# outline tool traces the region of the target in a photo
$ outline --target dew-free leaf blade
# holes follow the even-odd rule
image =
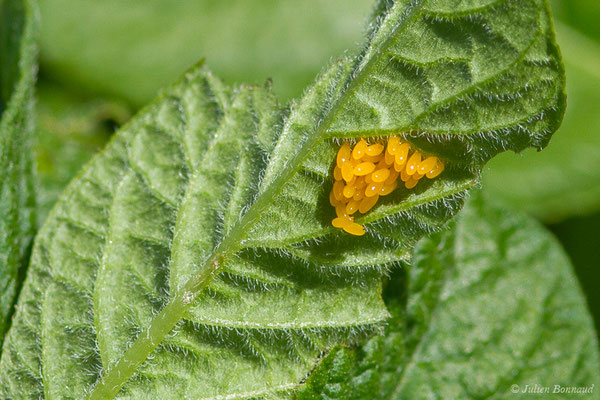
[[[422,51],[406,34],[430,20],[431,9],[447,3],[397,2],[382,10],[362,55],[334,61],[289,109],[281,108],[267,87],[226,87],[202,66],[195,68],[123,128],[105,150],[72,183],[46,223],[35,245],[33,269],[21,302],[32,306],[21,309],[11,334],[12,343],[22,340],[30,350],[41,342],[42,351],[27,351],[28,363],[19,358],[21,352],[11,343],[4,351],[12,356],[0,372],[5,393],[15,393],[7,382],[17,373],[30,375],[27,391],[44,390],[47,398],[84,397],[95,399],[155,396],[167,399],[185,396],[201,399],[230,398],[287,397],[309,373],[322,353],[338,343],[353,343],[378,330],[389,315],[381,298],[381,273],[408,257],[411,246],[424,234],[438,229],[461,208],[464,195],[475,182],[484,162],[503,147],[517,146],[510,136],[514,129],[524,141],[517,144],[543,146],[558,121],[552,115],[540,120],[536,110],[552,106],[558,116],[562,111],[562,74],[544,2],[526,1],[528,13],[539,24],[514,34],[547,47],[537,46],[535,56],[545,60],[531,70],[548,77],[549,91],[519,95],[521,117],[538,121],[539,131],[519,130],[523,122],[507,125],[504,131],[489,130],[487,124],[475,133],[459,124],[460,136],[424,131],[413,114],[395,115],[397,92],[379,95],[379,107],[395,117],[388,121],[365,118],[361,128],[348,112],[366,113],[355,100],[362,94],[379,92],[370,77],[393,77],[400,86],[413,84],[414,77],[389,60],[394,56],[390,46],[404,43],[416,53]],[[417,148],[442,157],[448,169],[436,179],[411,191],[400,189],[363,218],[368,234],[355,238],[330,226],[332,211],[326,199],[331,186],[331,166],[339,139],[388,134],[393,127]],[[510,18],[511,6],[468,9],[448,28],[432,31],[442,42],[475,21],[496,32],[498,18]],[[495,40],[482,41],[467,55],[477,59],[490,52]],[[477,110],[474,115],[481,117],[483,103],[463,97],[460,101]],[[485,90],[509,90],[492,79]],[[490,99],[488,112],[501,106],[500,96]],[[486,77],[514,80],[507,70]],[[59,304],[53,296],[61,291],[70,300]],[[415,121],[408,129],[399,123],[408,117]],[[524,58],[533,55],[517,49]]]
[[[35,33],[33,4],[28,1],[8,0],[0,3],[0,197],[0,343],[9,326],[14,304],[23,278],[23,273],[27,265],[30,248],[35,228],[35,203],[32,172],[31,133],[33,126],[33,87],[35,79],[36,57],[34,38]]]
[[[411,265],[393,274],[386,288],[386,303],[392,315],[384,335],[372,339],[360,348],[338,348],[328,355],[299,392],[298,399],[303,400],[322,398],[379,400],[444,398],[453,399],[509,398],[534,395],[567,398],[591,398],[600,381],[598,345],[591,317],[567,256],[549,232],[533,219],[490,205],[478,192],[451,225],[451,229],[424,239],[416,247]]]
[[[64,189],[82,167],[102,148],[106,145],[115,130],[115,126],[121,126],[131,117],[129,108],[115,99],[92,98],[75,93],[42,78],[36,88],[36,115],[37,125],[35,130],[34,151],[36,163],[38,212],[37,217],[38,227],[42,224]]]
[[[525,211],[548,222],[556,222],[573,215],[583,215],[597,211],[600,207],[600,134],[600,119],[597,112],[597,105],[600,100],[600,47],[598,43],[560,23],[557,27],[558,40],[563,49],[563,58],[568,76],[567,85],[569,104],[564,122],[554,138],[551,145],[543,152],[526,151],[522,155],[504,154],[490,163],[489,169],[483,178],[484,185],[493,197],[500,199],[514,208]],[[512,182],[509,187],[505,182]]]

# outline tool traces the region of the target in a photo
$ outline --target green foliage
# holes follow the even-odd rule
[[[465,192],[475,184],[484,162],[501,151],[545,146],[560,122],[564,107],[563,74],[545,1],[468,2],[459,7],[451,0],[381,3],[360,56],[342,58],[331,65],[290,109],[281,108],[268,86],[228,88],[202,66],[193,69],[130,122],[72,182],[37,236],[29,273],[0,362],[0,390],[4,398],[180,398],[287,398],[312,369],[320,354],[336,344],[352,344],[379,330],[389,315],[381,297],[381,273],[409,257],[413,245],[426,233],[437,230],[460,209]],[[415,147],[443,158],[447,168],[441,176],[412,190],[399,189],[358,222],[366,224],[367,235],[354,238],[330,226],[333,211],[327,201],[333,157],[341,139],[385,135],[399,132]]]
[[[269,77],[273,79],[275,92],[287,99],[299,96],[302,89],[311,83],[315,75],[331,58],[361,40],[362,34],[359,24],[363,23],[374,0],[304,0],[300,2],[269,0],[231,0],[225,1],[203,0],[186,1],[160,0],[125,2],[118,0],[88,1],[42,0],[40,6],[44,21],[41,38],[41,64],[47,75],[63,84],[85,88],[89,91],[118,96],[140,106],[152,100],[159,89],[170,83],[200,58],[204,56],[214,72],[229,83],[250,82],[261,84]]]
[[[35,202],[33,185],[31,148],[30,139],[33,123],[32,99],[35,76],[34,20],[31,1],[3,0],[0,4],[0,185],[0,343],[10,323],[10,319],[26,266],[35,226]]]
[[[551,0],[551,5],[555,15],[564,23],[575,28],[590,38],[596,40],[600,40],[600,27],[597,22],[600,15],[600,3],[594,0]],[[579,55],[585,57],[584,53]]]
[[[537,395],[523,392],[537,384],[554,390],[555,386],[587,388],[600,385],[598,345],[585,302],[566,256],[555,239],[533,219],[487,205],[477,194],[455,220],[448,231],[432,235],[418,243],[411,265],[393,274],[386,287],[386,303],[392,315],[384,335],[373,338],[361,347],[337,348],[324,359],[299,392],[299,400],[328,399],[374,400],[439,398],[443,399],[526,398]],[[554,397],[564,399],[599,398],[589,394],[537,394],[543,398]]]
[[[38,226],[43,222],[64,189],[86,162],[90,160],[94,154],[104,146],[117,127],[125,123],[131,116],[130,110],[121,102],[111,99],[96,98],[91,99],[66,91],[57,85],[42,81],[37,87],[37,128],[35,132],[35,149],[37,173]]]
[[[524,210],[546,221],[553,222],[574,215],[583,215],[600,209],[600,119],[600,115],[597,111],[600,100],[600,45],[566,26],[558,25],[558,38],[563,54],[567,75],[567,89],[569,104],[564,122],[548,148],[543,152],[527,151],[521,157],[506,153],[490,163],[489,170],[483,180],[485,189],[494,197],[515,209]]]

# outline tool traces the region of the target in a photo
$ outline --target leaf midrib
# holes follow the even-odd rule
[[[365,80],[374,64],[379,60],[379,56],[391,45],[397,32],[402,30],[422,6],[422,0],[416,0],[409,7],[409,11],[404,14],[405,18],[398,21],[386,40],[382,42],[372,54],[370,59],[356,75],[351,75],[351,80],[343,92],[333,104],[326,116],[300,148],[293,158],[287,163],[280,173],[250,207],[249,209],[215,248],[200,268],[200,272],[188,280],[181,290],[175,293],[169,302],[154,318],[149,325],[135,340],[113,367],[107,370],[99,382],[88,396],[88,400],[113,399],[147,357],[163,340],[183,317],[187,311],[193,304],[193,298],[202,291],[218,273],[225,263],[227,259],[243,248],[242,243],[251,228],[293,175],[301,168],[302,162],[309,154],[311,149],[321,141],[348,98],[354,94],[354,88]]]

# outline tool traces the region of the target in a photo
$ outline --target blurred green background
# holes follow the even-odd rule
[[[355,51],[364,37],[373,0],[305,0],[298,2],[271,0],[102,0],[39,0],[42,25],[38,98],[38,132],[37,155],[42,221],[64,187],[85,163],[131,115],[194,63],[203,58],[214,72],[228,83],[262,83],[270,77],[282,103],[297,97],[326,63],[346,51]],[[567,71],[568,108],[563,125],[545,151],[504,154],[490,162],[483,176],[483,187],[488,193],[513,208],[532,214],[547,224],[562,242],[573,261],[598,328],[600,324],[600,292],[596,287],[600,279],[600,115],[600,2],[596,0],[552,0],[557,32]]]

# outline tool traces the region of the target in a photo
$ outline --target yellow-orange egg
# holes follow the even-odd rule
[[[419,151],[415,151],[409,158],[406,164],[405,170],[408,175],[412,175],[417,172],[417,167],[421,161],[421,154]]]
[[[361,139],[355,146],[351,153],[353,159],[358,160],[362,158],[366,153],[367,148],[367,144],[365,140]]]
[[[336,181],[333,186],[333,188],[332,190],[334,194],[335,200],[336,198],[339,202],[340,201],[343,199],[343,189],[345,185],[344,184],[342,181]]]
[[[397,150],[395,154],[395,160],[394,160],[396,164],[403,165],[407,160],[410,149],[410,145],[409,144],[405,142],[400,145]]]
[[[350,201],[346,206],[345,210],[348,215],[353,215],[357,210],[358,212],[359,202],[355,200],[350,200]]]
[[[400,170],[400,179],[404,182],[406,182],[411,178],[410,174],[409,176],[404,168],[401,172]]]
[[[358,201],[362,200],[365,196],[364,195],[364,190],[361,190],[357,189],[354,194],[352,198],[354,200]]]
[[[353,196],[356,191],[356,189],[354,185],[349,185],[351,184],[344,186],[343,193],[344,197],[349,198],[353,197]]]
[[[398,179],[399,175],[399,172],[392,168],[391,167],[389,177],[385,180],[384,184],[388,185],[394,182]]]
[[[370,197],[366,197],[362,199],[359,205],[359,212],[364,214],[365,213],[369,211],[377,202],[379,198],[379,194],[375,194],[377,195]]]
[[[372,197],[378,195],[383,185],[382,181],[378,183],[372,183],[368,185],[367,186],[365,190],[365,196],[368,197]]]
[[[353,235],[360,236],[364,235],[366,231],[365,230],[364,226],[354,222],[351,222],[351,223],[342,227],[343,230]]]
[[[384,185],[380,190],[379,194],[382,196],[388,195],[396,189],[398,184],[397,181],[394,181],[394,182],[388,185]]]
[[[363,162],[370,162],[376,164],[384,160],[384,156],[383,153],[376,156],[372,156],[366,155],[359,161]]]
[[[444,165],[439,159],[436,165],[433,169],[426,173],[427,178],[433,179],[434,178],[441,174],[444,170]]]
[[[342,180],[342,176],[341,169],[340,167],[336,165],[334,169],[334,179],[340,181],[338,180]]]
[[[391,155],[395,155],[400,145],[400,141],[398,137],[393,136],[388,139],[387,150]]]
[[[358,177],[354,183],[355,188],[358,190],[362,189],[367,185],[366,178],[369,175],[365,176]]]
[[[422,175],[424,175],[435,167],[437,163],[437,157],[431,156],[426,158],[419,163],[417,168],[417,172]]]
[[[407,189],[411,189],[415,187],[418,182],[418,180],[412,178],[412,175],[411,178],[407,181],[405,182],[405,186]]]
[[[350,161],[351,151],[350,145],[346,141],[340,148],[337,155],[337,166],[342,166],[345,162]]]
[[[381,143],[377,143],[367,147],[365,151],[368,156],[378,156],[383,153],[384,147]]]
[[[375,183],[379,182],[383,182],[387,180],[387,179],[390,175],[390,173],[389,169],[379,169],[375,171],[371,174],[371,178]]]
[[[341,170],[343,179],[347,182],[351,181],[354,176],[352,163],[346,162],[342,165]]]
[[[385,163],[390,166],[393,165],[395,158],[394,154],[392,154],[388,151],[386,151],[384,157]]]
[[[332,225],[337,228],[343,228],[353,223],[353,220],[349,217],[337,217],[332,220]]]
[[[337,217],[347,217],[348,215],[348,213],[346,211],[346,205],[344,204],[338,204],[335,208],[336,213]]]
[[[354,167],[353,172],[355,175],[359,176],[363,176],[369,174],[374,171],[376,165],[370,162],[363,162]]]
[[[338,204],[339,200],[335,198],[334,192],[333,189],[330,193],[329,198],[330,204],[334,207]]]

